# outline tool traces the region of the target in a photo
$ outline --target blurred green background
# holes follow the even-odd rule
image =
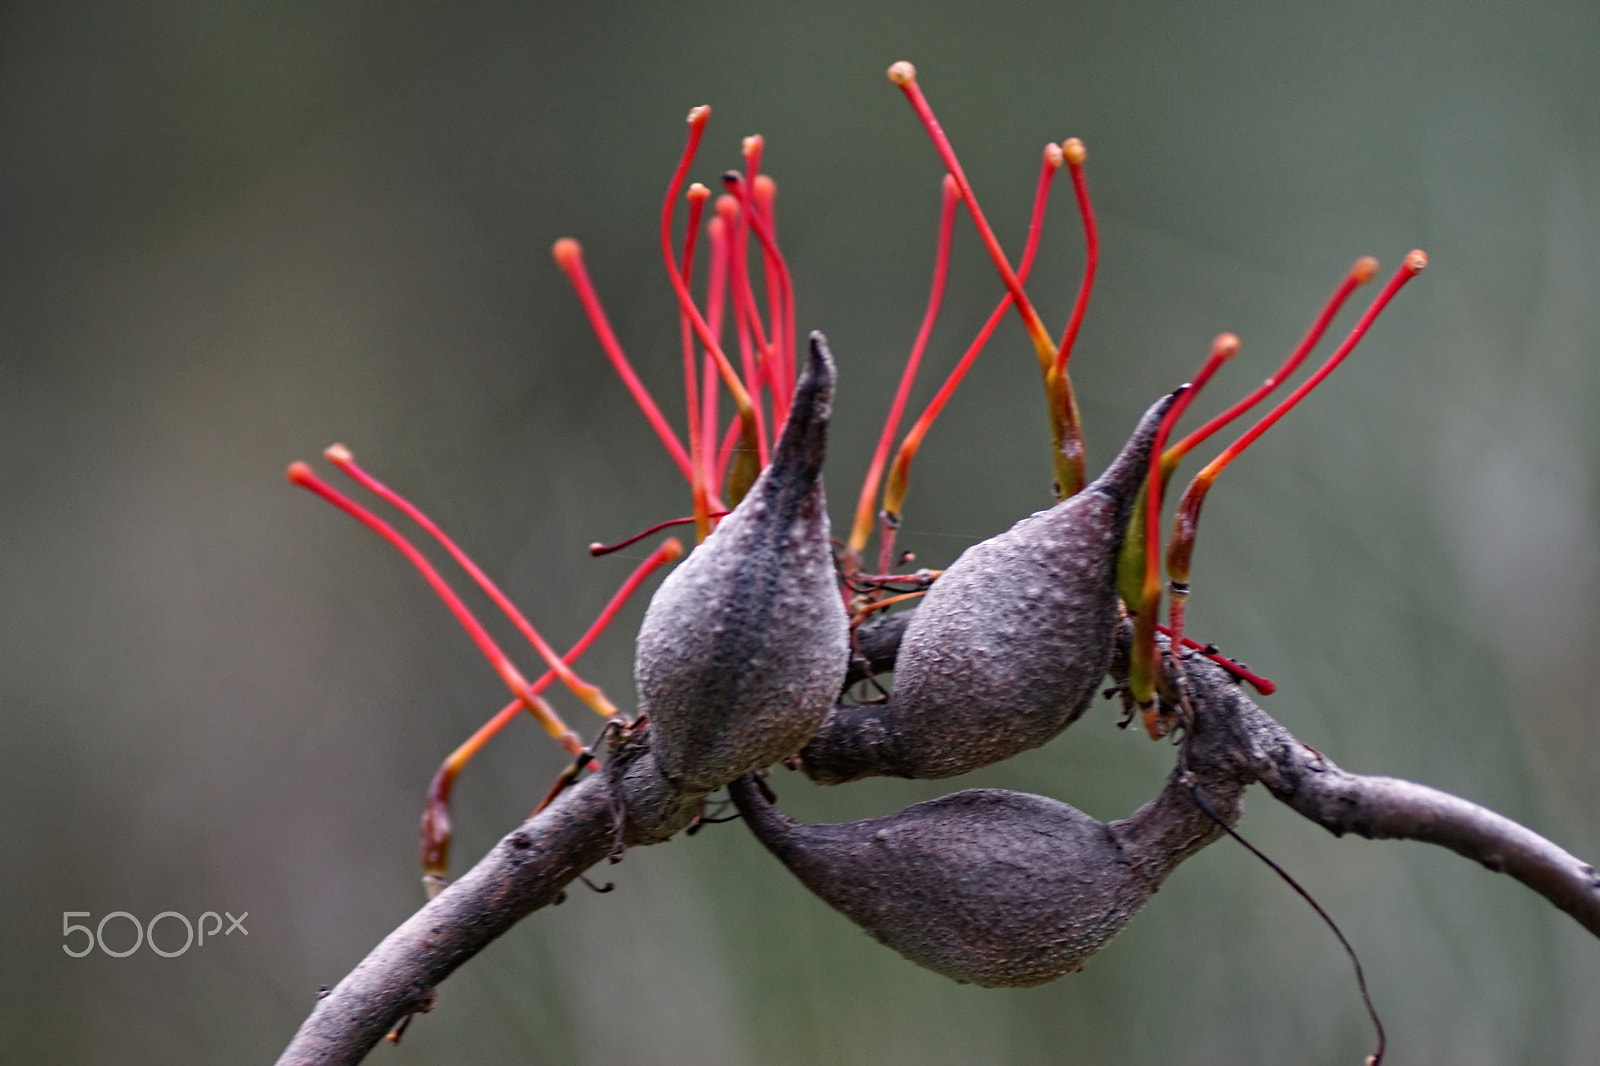
[[[656,253],[655,218],[691,104],[716,106],[696,178],[712,183],[749,132],[764,132],[804,329],[826,329],[843,364],[829,475],[841,523],[927,292],[939,165],[884,68],[912,59],[1004,241],[1018,249],[1042,144],[1084,137],[1105,242],[1099,286],[1074,366],[1096,469],[1153,396],[1186,378],[1218,330],[1238,331],[1245,348],[1200,407],[1215,411],[1274,367],[1355,256],[1426,248],[1433,259],[1345,368],[1218,484],[1199,538],[1190,628],[1279,681],[1267,710],[1348,768],[1422,780],[1496,807],[1591,859],[1600,856],[1600,789],[1588,706],[1598,673],[1600,269],[1600,8],[1578,3],[643,5],[214,3],[8,4],[0,20],[0,431],[0,715],[6,740],[1,1058],[64,1063],[266,1062],[285,1044],[314,999],[419,903],[415,819],[437,761],[505,699],[495,677],[407,567],[367,532],[283,481],[283,466],[338,439],[445,522],[560,645],[576,637],[633,560],[589,560],[583,547],[685,511],[687,494],[608,368],[547,249],[578,235],[625,346],[671,410],[677,323]],[[465,967],[383,1063],[1356,1063],[1370,1044],[1346,960],[1305,906],[1237,846],[1223,841],[1181,868],[1142,916],[1083,973],[1030,992],[975,991],[911,967],[805,894],[736,824],[628,855],[604,897],[579,889]],[[1333,839],[1257,792],[1243,827],[1345,923],[1404,1063],[1593,1063],[1600,1054],[1600,945],[1532,893],[1437,848]],[[1050,499],[1045,430],[1031,350],[1009,322],[924,449],[901,541],[934,566]],[[784,806],[811,821],[862,818],[972,784],[1034,790],[1116,818],[1153,792],[1173,753],[1114,726],[1105,703],[1050,747],[954,783],[881,782],[828,792],[780,774]],[[524,721],[471,767],[457,791],[457,871],[524,816],[562,762]],[[59,923],[64,913],[248,911],[247,930],[177,956],[65,957]],[[931,370],[952,363],[1001,290],[965,222]],[[1064,321],[1080,267],[1080,240],[1064,183],[1031,289],[1049,322]],[[589,674],[626,704],[638,606],[586,660]]]

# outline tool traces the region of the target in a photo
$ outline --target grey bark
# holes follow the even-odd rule
[[[1299,741],[1256,705],[1224,670],[1194,654],[1183,660],[1195,722],[1179,763],[1161,793],[1124,821],[1112,823],[1125,859],[1163,871],[1217,838],[1222,831],[1195,807],[1189,788],[1199,789],[1215,811],[1230,822],[1238,817],[1244,787],[1260,782],[1275,798],[1336,835],[1350,833],[1374,839],[1407,839],[1439,844],[1528,885],[1600,938],[1600,880],[1595,869],[1524,826],[1468,801],[1410,781],[1348,773]],[[523,917],[557,900],[564,886],[612,852],[619,841],[637,845],[665,839],[689,822],[702,797],[678,792],[657,772],[644,740],[630,739],[608,769],[581,781],[547,809],[507,836],[471,870],[399,927],[318,1003],[278,1061],[281,1065],[356,1063],[403,1018],[432,1006],[434,988],[454,970]]]

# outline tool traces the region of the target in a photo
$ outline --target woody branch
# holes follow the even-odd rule
[[[559,899],[563,887],[612,852],[618,837],[617,815],[626,811],[625,839],[632,844],[662,839],[682,813],[661,814],[662,799],[649,774],[607,772],[590,776],[498,843],[478,864],[394,931],[332,990],[322,997],[278,1061],[280,1066],[355,1064],[406,1016],[431,1008],[437,984],[523,918]],[[1227,672],[1192,653],[1183,662],[1195,721],[1186,752],[1186,767],[1212,807],[1233,821],[1245,787],[1259,781],[1278,800],[1334,834],[1436,843],[1519,880],[1600,937],[1600,877],[1593,868],[1533,831],[1482,806],[1415,782],[1346,772],[1298,740],[1251,700]],[[1199,849],[1222,834],[1196,810],[1179,769],[1160,794],[1123,823],[1130,862],[1142,861],[1142,850]]]

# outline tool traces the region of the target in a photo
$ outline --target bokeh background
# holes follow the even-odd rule
[[[1245,349],[1201,407],[1213,411],[1275,366],[1354,257],[1426,248],[1433,259],[1345,368],[1218,484],[1200,536],[1190,627],[1280,682],[1266,708],[1348,768],[1415,778],[1494,806],[1592,859],[1600,854],[1600,783],[1590,718],[1600,633],[1600,422],[1600,8],[1577,0],[1520,4],[623,4],[9,3],[0,17],[0,715],[5,741],[0,1058],[63,1063],[267,1062],[286,1042],[314,999],[419,904],[415,819],[437,761],[505,699],[494,676],[407,567],[367,532],[283,481],[283,466],[339,439],[453,530],[560,645],[576,637],[633,560],[590,561],[583,547],[684,511],[687,494],[608,368],[547,249],[578,235],[623,341],[664,403],[675,403],[676,319],[656,254],[655,218],[691,104],[716,106],[696,178],[712,183],[749,132],[765,133],[803,329],[825,328],[843,364],[829,476],[841,522],[922,309],[935,230],[939,165],[884,68],[912,58],[1005,242],[1018,249],[1042,144],[1084,137],[1105,241],[1100,283],[1074,366],[1096,467],[1153,397],[1185,378],[1218,330],[1238,331]],[[1305,906],[1236,845],[1220,842],[1180,869],[1143,915],[1082,974],[1021,993],[962,988],[907,964],[810,897],[735,824],[628,855],[606,896],[583,891],[525,923],[443,986],[439,1009],[374,1060],[395,1063],[1120,1063],[1357,1062],[1370,1042],[1346,960]],[[1317,893],[1358,947],[1403,1063],[1593,1063],[1600,1054],[1600,945],[1532,893],[1437,848],[1333,838],[1257,793],[1243,829]],[[1009,323],[928,443],[908,507],[903,542],[934,566],[1050,499],[1044,423],[1031,350]],[[1115,818],[1155,791],[1173,752],[1118,730],[1106,703],[1045,749],[954,783],[883,782],[829,791],[780,775],[784,805],[811,821],[865,817],[972,784],[1035,790]],[[525,721],[473,765],[458,788],[458,870],[524,817],[562,762]],[[65,957],[61,914],[248,912],[247,929],[180,956]],[[1001,289],[963,222],[947,310],[928,357],[933,371],[951,364]],[[1051,322],[1065,320],[1082,246],[1064,182],[1031,290]],[[626,704],[638,606],[586,660],[590,674]]]

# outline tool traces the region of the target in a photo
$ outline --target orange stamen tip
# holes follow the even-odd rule
[[[305,485],[315,480],[315,475],[307,464],[302,461],[295,461],[289,465],[286,472],[288,480],[293,484],[300,485]]]
[[[890,81],[902,88],[914,83],[916,79],[916,71],[914,65],[907,61],[897,61],[888,68],[887,75]]]
[[[1062,147],[1052,142],[1046,145],[1044,151],[1044,158],[1046,165],[1053,169],[1059,169],[1065,161],[1064,153]]]
[[[689,202],[693,203],[697,202],[702,203],[709,198],[711,194],[709,188],[702,183],[697,182],[690,185],[686,193],[686,198]]]
[[[1074,166],[1082,166],[1087,160],[1087,151],[1083,142],[1078,137],[1071,137],[1062,142],[1061,151],[1067,162]]]
[[[1141,715],[1143,724],[1148,736],[1153,740],[1159,740],[1168,735],[1169,731],[1167,723],[1160,715],[1157,709],[1153,707],[1143,710]]]
[[[660,546],[659,551],[663,561],[668,562],[676,561],[684,555],[684,547],[678,539],[669,537]]]
[[[741,146],[742,154],[747,158],[761,151],[764,146],[764,137],[760,134],[754,134],[743,138]]]
[[[731,221],[738,216],[739,208],[739,200],[731,194],[725,193],[717,198],[714,207],[719,217],[724,217]]]
[[[1414,275],[1423,271],[1428,266],[1428,256],[1422,249],[1415,249],[1408,253],[1404,261],[1404,268],[1410,273]]]
[[[689,112],[686,120],[691,126],[696,125],[703,125],[709,118],[711,113],[711,109],[710,105],[699,105],[692,108]]]
[[[330,462],[340,465],[354,462],[353,453],[343,443],[335,443],[324,450],[323,455]]]
[[[759,201],[769,201],[776,196],[777,188],[775,180],[765,173],[757,175],[753,183],[753,194]]]
[[[1231,359],[1238,351],[1240,347],[1240,341],[1236,334],[1226,332],[1218,335],[1214,340],[1212,347],[1212,354],[1216,357],[1223,360]]]
[[[1351,278],[1358,284],[1364,284],[1371,281],[1379,269],[1379,261],[1371,256],[1363,256],[1354,263],[1350,272]]]
[[[555,242],[552,248],[552,254],[558,265],[564,270],[569,270],[582,259],[582,249],[578,241],[572,238],[561,238]]]

